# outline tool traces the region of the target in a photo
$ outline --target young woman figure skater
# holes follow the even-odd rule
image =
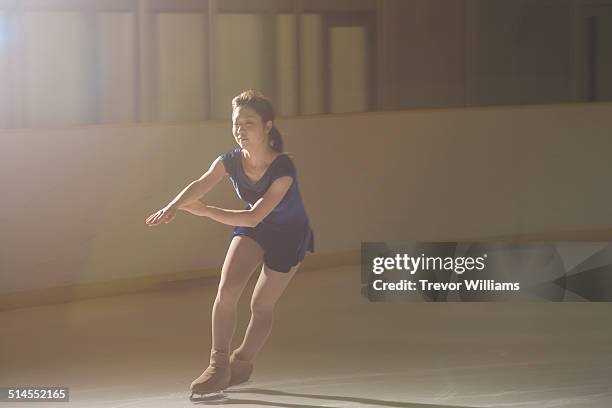
[[[274,113],[271,102],[259,92],[248,90],[232,99],[233,136],[239,147],[220,155],[200,179],[191,183],[166,206],[147,218],[146,225],[153,226],[170,222],[179,209],[235,227],[222,269],[217,293],[212,312],[212,344],[209,365],[203,373],[190,384],[192,394],[210,394],[247,381],[253,372],[253,360],[271,332],[274,306],[296,272],[307,251],[314,252],[314,236],[298,188],[295,168],[291,159],[283,150],[281,135],[273,125]],[[230,356],[231,340],[235,330],[237,303],[252,273],[263,261],[263,266],[255,286],[250,305],[252,315],[242,343]],[[249,204],[245,210],[229,210],[203,204],[199,199],[212,189],[227,173],[238,196]]]

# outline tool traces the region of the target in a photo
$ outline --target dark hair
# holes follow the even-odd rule
[[[260,92],[250,89],[248,89],[232,99],[232,109],[235,109],[240,106],[246,106],[255,110],[259,115],[261,117],[264,124],[271,120],[274,121],[274,109],[271,101]],[[283,152],[283,143],[281,135],[277,128],[273,125],[269,133],[269,138],[271,147],[278,152]]]

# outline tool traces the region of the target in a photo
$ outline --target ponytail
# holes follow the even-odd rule
[[[283,143],[281,135],[277,128],[273,125],[269,133],[269,137],[270,145],[274,150],[280,153],[284,152],[283,151]]]

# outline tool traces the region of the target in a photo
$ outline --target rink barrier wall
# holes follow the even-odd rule
[[[177,283],[187,284],[191,281],[209,280],[211,284],[217,285],[221,266],[214,268],[192,271],[175,272],[166,274],[124,279],[109,281],[25,291],[0,295],[0,312],[15,309],[48,305],[71,302],[93,298],[122,295],[162,290]],[[472,242],[517,242],[540,241],[612,241],[612,229],[601,230],[564,232],[547,232],[525,235],[508,235],[493,237],[482,237],[465,240]],[[318,270],[346,266],[355,266],[357,269],[360,262],[360,250],[354,250],[328,254],[314,254],[306,257],[297,273],[303,273],[313,270]],[[445,241],[463,241],[456,238],[450,238]],[[256,279],[259,273],[254,273],[251,279]],[[356,274],[355,279],[360,278]]]

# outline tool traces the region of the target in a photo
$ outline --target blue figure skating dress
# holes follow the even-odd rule
[[[220,157],[230,178],[238,197],[248,203],[247,209],[251,209],[254,205],[266,192],[274,180],[283,176],[290,176],[294,179],[290,188],[276,207],[255,227],[237,226],[233,228],[232,236],[245,235],[250,237],[260,244],[264,252],[264,264],[273,270],[285,273],[303,260],[307,251],[314,252],[314,234],[310,227],[308,218],[298,188],[295,166],[287,154],[282,153],[274,159],[262,177],[256,182],[252,182],[246,175],[243,168],[241,158],[241,148],[238,147],[221,155]]]

